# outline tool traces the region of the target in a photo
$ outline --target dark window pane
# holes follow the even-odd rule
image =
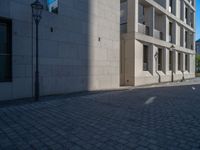
[[[162,60],[163,62],[162,57],[162,49],[158,49],[158,70],[161,71],[162,69]]]
[[[3,53],[8,53],[8,46],[7,48],[8,42],[7,44],[8,40],[8,34],[7,36],[8,33],[7,24],[3,23],[0,23],[0,54]]]
[[[144,45],[143,48],[143,69],[144,71],[148,71],[148,46]]]
[[[6,82],[11,81],[12,74],[11,71],[12,66],[11,55],[11,45],[12,41],[11,22],[9,19],[0,18],[0,82]]]
[[[0,82],[5,81],[10,81],[11,79],[11,56],[9,55],[0,55]]]

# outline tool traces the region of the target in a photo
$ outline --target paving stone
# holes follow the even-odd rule
[[[47,97],[45,102],[40,101],[35,103],[5,107],[0,108],[0,149],[12,149],[55,150],[128,150],[138,149],[141,150],[177,150],[200,149],[200,115],[200,100],[199,102],[200,92],[192,91],[190,86],[189,86],[175,87],[137,89],[130,91],[121,91],[102,93],[94,95],[83,96],[79,96],[72,98],[66,98],[50,100]],[[156,98],[154,102],[148,105],[144,102],[154,95]],[[200,85],[195,85],[196,90],[200,90]]]

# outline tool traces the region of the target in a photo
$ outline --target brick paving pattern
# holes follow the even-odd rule
[[[67,98],[55,98],[54,100],[44,101],[0,108],[0,149],[7,150],[200,150],[200,85],[189,86],[139,89],[111,92]]]

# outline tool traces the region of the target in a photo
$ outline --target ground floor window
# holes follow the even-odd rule
[[[178,70],[181,70],[181,53],[178,53]]]
[[[159,48],[158,51],[158,70],[161,71],[162,70],[163,62],[162,64],[163,60],[163,52],[161,48]]]
[[[188,54],[186,54],[185,57],[185,69],[187,72],[189,68],[188,65],[188,57],[189,59]]]
[[[6,82],[11,81],[12,76],[11,65],[12,67],[11,54],[12,35],[12,29],[11,20],[6,19],[2,18],[0,18],[0,82]]]
[[[148,59],[149,58],[148,54],[149,56],[148,51],[148,47],[149,46],[145,45],[143,47],[143,71],[148,71],[148,67],[149,69],[148,64]]]

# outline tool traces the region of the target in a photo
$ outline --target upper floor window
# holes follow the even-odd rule
[[[173,4],[173,0],[169,0],[169,12],[172,12]]]
[[[48,11],[53,13],[58,14],[58,0],[47,0],[47,3]]]
[[[0,82],[6,82],[11,81],[12,76],[11,65],[12,65],[11,56],[12,33],[12,25],[11,20],[0,18]]]

